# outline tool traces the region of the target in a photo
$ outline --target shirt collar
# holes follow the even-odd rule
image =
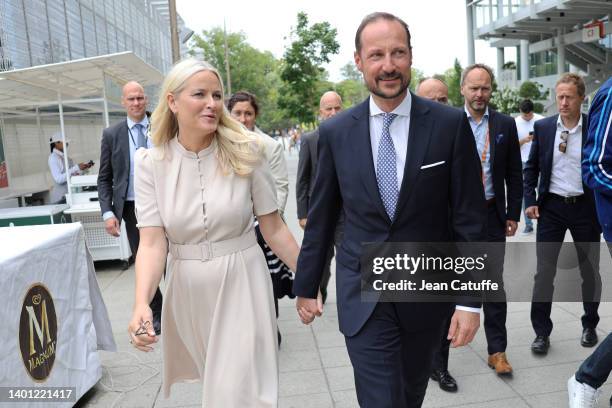
[[[577,124],[574,128],[570,129],[566,128],[562,121],[561,117],[562,116],[558,115],[557,122],[557,128],[562,130],[566,130],[570,132],[571,133],[575,133],[577,130],[582,128],[583,120],[582,114],[580,114],[580,116],[579,120]]]
[[[410,117],[411,107],[411,102],[412,100],[410,92],[407,92],[406,96],[403,100],[391,113],[401,116]],[[369,108],[371,117],[377,116],[386,113],[378,107],[375,102],[372,96],[370,96],[369,101]]]
[[[133,121],[130,117],[127,117],[127,124],[129,128],[129,129],[133,129],[133,128],[136,124],[140,124],[145,128],[143,129],[147,129],[149,124],[149,120],[147,115],[145,115],[143,119],[139,122],[137,122]]]
[[[475,121],[471,114],[467,108],[468,107],[464,105],[464,110],[468,118],[469,119],[475,122]],[[485,119],[485,117],[488,121],[489,115],[488,105],[482,118],[483,119]],[[482,120],[481,121],[482,123]]]

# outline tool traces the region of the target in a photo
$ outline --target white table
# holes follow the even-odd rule
[[[93,262],[86,248],[82,225],[77,223],[48,225],[0,228],[0,285],[2,289],[0,345],[0,387],[75,387],[77,400],[101,378],[102,370],[97,350],[117,351],[109,319],[97,282]],[[46,404],[36,403],[19,403],[20,407],[40,407]],[[51,404],[58,407],[71,407],[75,402]]]

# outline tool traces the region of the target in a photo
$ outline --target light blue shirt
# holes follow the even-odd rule
[[[146,114],[140,122],[134,122],[131,118],[127,117],[128,134],[125,136],[129,139],[130,158],[130,169],[126,201],[134,201],[135,197],[134,188],[134,157],[137,147],[139,135],[138,130],[135,126],[139,124],[143,126],[142,130],[146,135],[147,148],[151,148],[152,144],[150,138],[147,136],[149,124],[149,120]],[[103,214],[103,219],[106,220],[115,216],[111,210]]]
[[[464,105],[464,109],[467,115],[469,123],[475,138],[478,153],[478,157],[481,162],[482,169],[484,176],[484,180],[485,198],[488,200],[495,197],[493,186],[491,164],[490,160],[491,146],[489,137],[489,143],[486,142],[489,135],[489,128],[488,124],[489,116],[488,106],[479,124],[475,120],[471,115],[468,109]],[[483,161],[483,152],[486,146],[487,148],[485,156]]]

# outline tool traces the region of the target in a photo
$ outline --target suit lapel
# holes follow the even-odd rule
[[[588,127],[587,124],[587,115],[583,114],[581,114],[582,116],[582,147],[584,148],[587,138]]]
[[[496,112],[490,109],[489,111],[488,128],[488,132],[490,151],[490,161],[491,169],[493,169],[493,165],[495,157],[496,147],[496,136],[498,133],[497,123],[496,116]]]
[[[555,115],[553,120],[550,121],[549,126],[545,135],[550,139],[545,142],[547,143],[546,168],[550,176],[552,173],[553,158],[554,154],[556,133],[556,126],[558,115]]]
[[[129,129],[127,124],[127,120],[125,120],[123,125],[120,131],[117,136],[118,136],[119,148],[123,156],[123,162],[127,170],[126,173],[129,178],[130,168],[130,155],[129,136],[130,138]]]
[[[408,141],[405,167],[396,210],[396,220],[398,217],[398,213],[404,208],[411,194],[414,190],[416,180],[420,171],[429,142],[432,129],[432,120],[426,120],[429,110],[426,105],[422,104],[419,98],[412,94],[412,102]]]
[[[387,220],[390,220],[381,199],[375,172],[370,135],[369,118],[369,98],[359,105],[353,114],[355,121],[353,127],[350,131],[350,138],[354,141],[353,145],[354,149],[354,159],[355,163],[361,163],[359,167],[360,171],[360,175],[368,196],[371,197],[379,213]]]

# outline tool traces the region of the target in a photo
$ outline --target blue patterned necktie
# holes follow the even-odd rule
[[[137,129],[138,139],[138,144],[137,149],[141,147],[147,148],[146,137],[143,131],[144,126],[140,123],[135,125],[136,129]]]
[[[392,113],[383,113],[383,123],[382,134],[378,148],[378,152],[376,174],[379,191],[386,211],[391,221],[393,221],[394,217],[399,193],[397,179],[396,156],[393,141],[390,134],[389,127],[397,115]]]

